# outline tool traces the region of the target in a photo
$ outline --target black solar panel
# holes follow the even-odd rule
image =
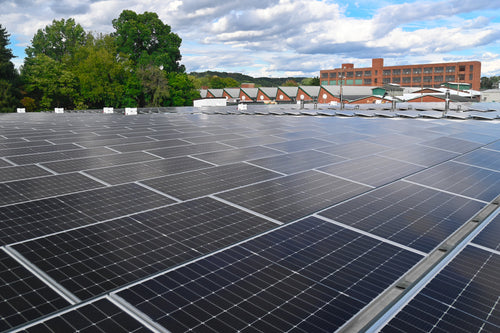
[[[449,137],[443,137],[427,141],[420,143],[423,145],[429,146],[458,153],[465,153],[483,146],[483,144],[471,141],[465,140]]]
[[[270,222],[214,200],[206,198],[175,205],[69,231],[15,245],[13,247],[50,276],[81,299],[95,296],[154,273],[247,238],[266,230],[275,225]]]
[[[122,165],[111,167],[87,171],[86,173],[109,184],[120,184],[168,175],[193,170],[200,169],[212,166],[212,165],[190,157],[184,156],[180,157],[154,161],[138,163],[127,165]]]
[[[408,177],[408,180],[421,184],[454,193],[486,201],[490,201],[499,195],[500,181],[500,172],[496,172],[481,168],[462,164],[454,162],[448,162],[424,171],[418,174]]]
[[[131,332],[135,333],[144,332],[153,332],[146,327],[131,316],[106,299],[101,299],[96,301],[62,314],[56,317],[47,319],[22,331],[27,333],[31,332],[35,333],[46,332],[117,332],[121,332],[126,333]]]
[[[383,156],[402,161],[419,165],[427,167],[435,165],[446,161],[452,159],[460,154],[444,150],[420,145],[412,145],[404,148],[400,148],[384,151],[377,154]]]
[[[333,145],[329,147],[317,149],[323,152],[347,158],[355,158],[373,154],[381,152],[389,149],[388,147],[376,144],[366,141],[357,141],[339,145]]]
[[[4,182],[9,181],[25,179],[30,178],[34,178],[43,176],[52,175],[49,171],[34,165],[28,165],[24,166],[19,166],[7,167],[0,169],[0,182]]]
[[[500,239],[498,236],[500,232],[500,215],[497,215],[473,240],[472,242],[476,244],[490,248],[494,250],[500,250]]]
[[[298,152],[263,158],[250,161],[253,164],[286,174],[290,174],[309,170],[347,160],[345,158],[328,154],[313,150],[305,150]]]
[[[240,114],[235,107],[213,109],[205,115],[195,108],[147,108],[137,116],[105,115],[92,112],[0,114],[0,263],[0,331],[141,331],[149,329],[160,331],[257,331],[332,332],[341,327],[348,329],[367,319],[390,318],[419,292],[409,281],[435,258],[445,258],[456,237],[453,232],[484,225],[474,221],[485,213],[477,213],[499,194],[498,142],[500,138],[497,121],[404,119],[389,110],[380,113],[390,118],[339,117],[326,106],[300,111],[292,105],[250,105],[248,114]],[[470,243],[460,242],[453,255],[465,249],[489,251],[497,257],[499,218],[495,218]],[[409,296],[385,314],[387,299],[400,293],[405,287]],[[495,328],[496,305],[483,307],[491,314],[478,329]],[[425,278],[431,281],[443,262]],[[479,255],[464,259],[473,261],[484,262]],[[360,112],[368,115],[379,112],[375,109]],[[481,296],[482,286],[473,293]]]
[[[497,279],[500,265],[500,256],[495,254],[472,246],[468,246],[447,266],[419,293],[380,331],[385,332],[427,332],[431,331],[450,332],[495,332],[500,329],[499,314],[497,306],[499,302],[500,286]]]
[[[232,332],[236,331],[331,332],[342,325],[415,263],[421,259],[420,255],[398,248],[314,218],[309,218],[222,252],[124,290],[117,294],[170,331],[174,332],[191,330],[200,331]]]
[[[401,182],[384,189],[376,190],[336,206],[320,213],[320,215],[336,221],[413,248],[420,251],[427,252],[431,251],[484,207],[483,203],[419,186],[407,183]],[[385,193],[390,193],[389,197]]]
[[[372,186],[379,186],[399,179],[403,177],[414,173],[423,169],[423,167],[405,162],[373,155],[339,163],[319,169],[320,170],[327,173],[356,181]]]
[[[459,157],[455,159],[455,161],[464,163],[480,167],[494,170],[500,172],[500,152],[498,151],[483,149],[479,149]]]
[[[183,174],[161,177],[150,180],[142,181],[141,183],[159,191],[183,200],[191,199],[231,189],[237,187],[251,184],[274,178],[281,176],[280,174],[254,166],[242,163],[238,163],[225,166],[216,167],[182,173]]]
[[[368,187],[355,183],[314,171],[305,172],[233,190],[216,195],[224,199],[244,207],[282,222],[290,222],[298,219],[334,204],[350,198],[368,190]]]
[[[0,330],[3,331],[28,322],[70,305],[71,304],[45,284],[3,251],[0,251]]]

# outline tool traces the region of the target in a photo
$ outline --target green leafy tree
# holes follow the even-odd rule
[[[37,100],[39,107],[43,109],[50,109],[56,107],[63,107],[69,109],[74,108],[74,102],[78,97],[78,81],[76,77],[64,64],[53,59],[43,54],[26,60],[21,73],[25,82],[25,89],[31,97]]]
[[[301,81],[301,85],[308,86],[319,86],[320,84],[320,82],[319,77],[315,77],[313,78],[306,78]]]
[[[170,89],[170,98],[169,102],[167,106],[193,106],[193,99],[198,99],[201,97],[199,91],[194,87],[194,83],[190,80],[187,74],[183,73],[169,73],[168,78]]]
[[[171,31],[171,27],[161,21],[156,13],[146,12],[142,14],[138,14],[130,10],[124,10],[117,19],[112,20],[112,24],[116,31],[113,35],[115,38],[118,48],[118,52],[125,54],[136,64],[142,66],[146,66],[150,65],[160,67],[161,65],[167,73],[174,72],[185,72],[185,67],[179,64],[181,59],[180,46],[182,41],[180,37]]]
[[[101,35],[96,37],[90,37],[85,45],[80,47],[76,52],[71,61],[72,65],[72,71],[78,80],[80,96],[78,102],[82,107],[99,108],[106,106],[122,107],[123,97],[126,92],[126,85],[129,80],[134,80],[133,66],[130,60],[116,57],[116,48],[113,37],[106,35]]]
[[[164,71],[160,68],[152,65],[149,65],[141,67],[137,70],[137,75],[140,81],[143,88],[144,97],[146,106],[163,106],[167,104],[170,96],[169,87],[167,76]]]
[[[288,79],[283,85],[284,86],[297,86],[299,85],[296,81],[292,79]]]
[[[43,54],[57,61],[62,61],[65,56],[73,54],[78,48],[80,46],[84,45],[87,37],[87,35],[80,24],[76,24],[74,18],[70,18],[67,20],[53,20],[52,24],[47,26],[43,30],[39,29],[31,41],[31,46],[27,47],[25,51],[29,59]]]
[[[0,112],[13,112],[18,101],[19,94],[18,85],[18,74],[11,60],[15,57],[12,52],[13,51],[7,47],[10,43],[9,38],[10,36],[5,28],[4,29],[0,23]]]

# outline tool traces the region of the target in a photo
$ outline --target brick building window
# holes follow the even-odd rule
[[[449,73],[454,73],[456,69],[456,67],[454,66],[447,66],[446,68],[446,72]]]
[[[445,78],[447,82],[455,81],[455,75],[446,75],[446,78]]]
[[[421,77],[413,77],[413,82],[416,83],[420,83],[421,81]]]
[[[413,74],[420,74],[422,73],[422,69],[420,68],[413,68]]]
[[[403,77],[403,83],[411,83],[411,78],[409,77]]]
[[[401,69],[393,69],[392,71],[392,75],[397,75],[397,76],[401,75]]]
[[[402,70],[403,75],[410,75],[411,73],[411,69],[407,68],[406,68]]]
[[[390,76],[391,74],[391,70],[383,70],[383,76]]]
[[[466,67],[465,65],[461,65],[460,64],[459,69],[460,72],[464,72]]]
[[[356,71],[355,74],[356,77],[362,77],[363,73],[362,71]]]
[[[354,76],[354,73],[351,71],[347,72],[346,73],[346,77],[351,78]]]
[[[364,71],[364,76],[371,76],[371,71],[367,70],[369,71]]]
[[[423,78],[423,82],[428,83],[432,82],[432,76],[424,76]]]
[[[471,80],[472,82],[473,78],[473,74],[469,74],[469,80]]]
[[[459,82],[460,81],[464,81],[465,79],[465,74],[459,74],[458,77]]]
[[[444,71],[444,67],[435,67],[434,69],[434,73],[443,73]]]
[[[321,77],[324,78],[328,78],[328,73],[321,73]]]
[[[388,84],[391,83],[391,79],[389,78],[383,78],[383,82],[384,84]]]
[[[394,77],[392,80],[392,82],[396,84],[400,84],[401,82],[401,78],[397,77]]]
[[[434,76],[434,81],[437,82],[443,82],[443,76],[441,75],[437,76]]]
[[[364,79],[364,84],[367,85],[371,85],[372,83],[372,79]]]
[[[330,78],[336,78],[336,74],[338,73],[333,72],[331,73],[330,74]]]
[[[433,68],[431,67],[425,67],[424,70],[424,74],[432,74],[432,72]]]
[[[472,65],[470,65],[470,67],[469,71],[472,72],[473,72],[474,66]]]

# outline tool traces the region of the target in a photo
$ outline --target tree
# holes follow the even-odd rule
[[[116,41],[118,52],[125,54],[137,65],[144,66],[152,65],[158,67],[162,66],[167,73],[174,72],[184,72],[185,68],[180,63],[181,58],[180,47],[182,40],[178,35],[172,32],[170,26],[161,21],[156,13],[146,12],[142,14],[137,14],[133,11],[129,10],[124,10],[120,15],[118,19],[113,19],[112,24],[116,31],[113,35]]]
[[[7,47],[10,44],[9,39],[10,36],[5,28],[4,29],[0,23],[0,112],[13,112],[17,102],[19,93],[17,88],[18,84],[18,74],[11,60],[15,57],[12,52],[12,50]]]
[[[30,59],[26,59],[25,63],[22,69],[22,76],[25,82],[25,88],[28,93],[38,101],[38,105],[43,109],[50,109],[56,107],[62,107],[70,109],[74,107],[74,102],[78,97],[78,82],[76,77],[64,64],[53,59],[48,56],[42,54]]]
[[[74,18],[70,18],[67,20],[62,19],[59,21],[53,20],[51,25],[46,26],[43,30],[39,29],[31,41],[32,45],[26,48],[26,53],[29,59],[37,56],[43,54],[57,61],[62,61],[64,56],[73,54],[77,49],[80,46],[84,45],[87,37],[87,35],[80,24],[76,24]]]
[[[137,74],[143,88],[143,92],[145,96],[145,106],[163,106],[167,104],[170,96],[169,87],[167,77],[165,73],[161,68],[152,65],[149,65],[141,67],[137,70]]]
[[[116,48],[113,37],[106,35],[100,35],[96,37],[89,37],[85,45],[80,47],[75,53],[71,61],[72,65],[71,70],[78,80],[80,97],[76,106],[83,108],[101,108],[105,106],[119,107],[123,106],[123,96],[127,93],[126,86],[130,81],[138,81],[134,76],[133,67],[130,60],[116,57]]]
[[[320,84],[320,82],[319,77],[315,77],[313,78],[306,78],[301,81],[301,85],[308,86],[319,86]]]
[[[289,79],[282,85],[285,86],[298,86],[298,84],[295,80],[291,79]]]
[[[190,80],[187,74],[183,73],[169,73],[168,78],[170,89],[170,100],[167,106],[193,106],[193,100],[201,97],[199,91],[194,87],[194,83]]]
[[[498,76],[494,76],[490,77],[482,77],[481,79],[481,83],[480,88],[483,89],[495,89],[499,87],[500,77]]]

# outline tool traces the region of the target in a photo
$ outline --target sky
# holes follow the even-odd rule
[[[54,20],[73,18],[87,31],[98,33],[110,33],[114,31],[111,22],[126,8],[137,13],[154,12],[182,38],[181,55],[187,72],[220,71],[241,73],[257,77],[319,76],[319,70],[338,68],[344,63],[354,63],[356,67],[371,67],[371,58],[383,58],[386,66],[464,61],[482,61],[482,76],[500,75],[500,0],[452,0],[430,1],[367,0],[349,1],[317,0],[81,0],[0,0],[0,23],[11,36],[9,46],[17,57],[13,61],[18,68],[23,62],[24,51],[38,29],[42,29]]]

